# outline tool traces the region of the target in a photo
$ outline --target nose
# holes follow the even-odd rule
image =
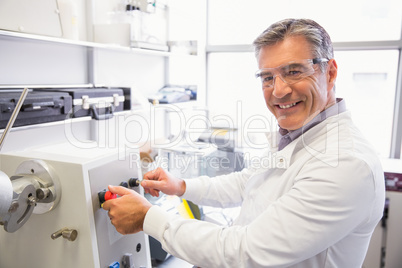
[[[286,96],[288,94],[292,92],[292,90],[290,86],[285,82],[282,79],[279,75],[274,78],[273,92],[271,93],[277,98],[282,98]]]

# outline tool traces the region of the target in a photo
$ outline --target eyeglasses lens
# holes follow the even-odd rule
[[[264,87],[273,87],[275,78],[278,76],[287,84],[293,84],[299,81],[308,76],[312,75],[315,71],[313,67],[313,63],[309,60],[305,60],[307,61],[293,62],[279,66],[275,68],[270,68],[262,69],[257,73],[257,77],[261,77],[260,78]]]

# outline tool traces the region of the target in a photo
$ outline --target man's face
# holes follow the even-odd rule
[[[335,60],[329,60],[327,70],[321,73],[318,64],[313,65],[315,73],[291,85],[286,84],[279,76],[275,77],[274,88],[263,88],[264,97],[268,108],[273,113],[281,127],[288,130],[294,130],[300,128],[321,111],[335,103],[335,95],[332,89],[335,83],[337,67]],[[258,59],[258,64],[260,69],[267,68],[274,68],[289,62],[313,58],[309,44],[302,35],[294,37],[290,37],[274,45],[263,47],[260,51]]]

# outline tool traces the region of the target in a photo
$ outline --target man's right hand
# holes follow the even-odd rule
[[[141,185],[144,189],[145,193],[149,193],[153,196],[159,196],[160,191],[168,195],[175,195],[179,196],[183,195],[186,189],[186,185],[184,180],[175,177],[166,171],[161,168],[156,169],[148,172],[144,174],[143,179]]]

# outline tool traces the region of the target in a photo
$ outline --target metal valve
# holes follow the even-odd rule
[[[78,235],[78,234],[77,230],[73,229],[63,228],[59,230],[52,234],[51,233],[51,238],[54,240],[60,237],[62,237],[68,240],[69,241],[75,241]]]
[[[48,164],[41,160],[29,160],[20,164],[15,172],[17,174],[10,177],[13,190],[13,194],[12,201],[7,213],[2,217],[1,222],[7,232],[14,232],[23,226],[30,217],[32,213],[37,214],[43,214],[55,208],[60,200],[61,194],[61,187],[57,175]]]

